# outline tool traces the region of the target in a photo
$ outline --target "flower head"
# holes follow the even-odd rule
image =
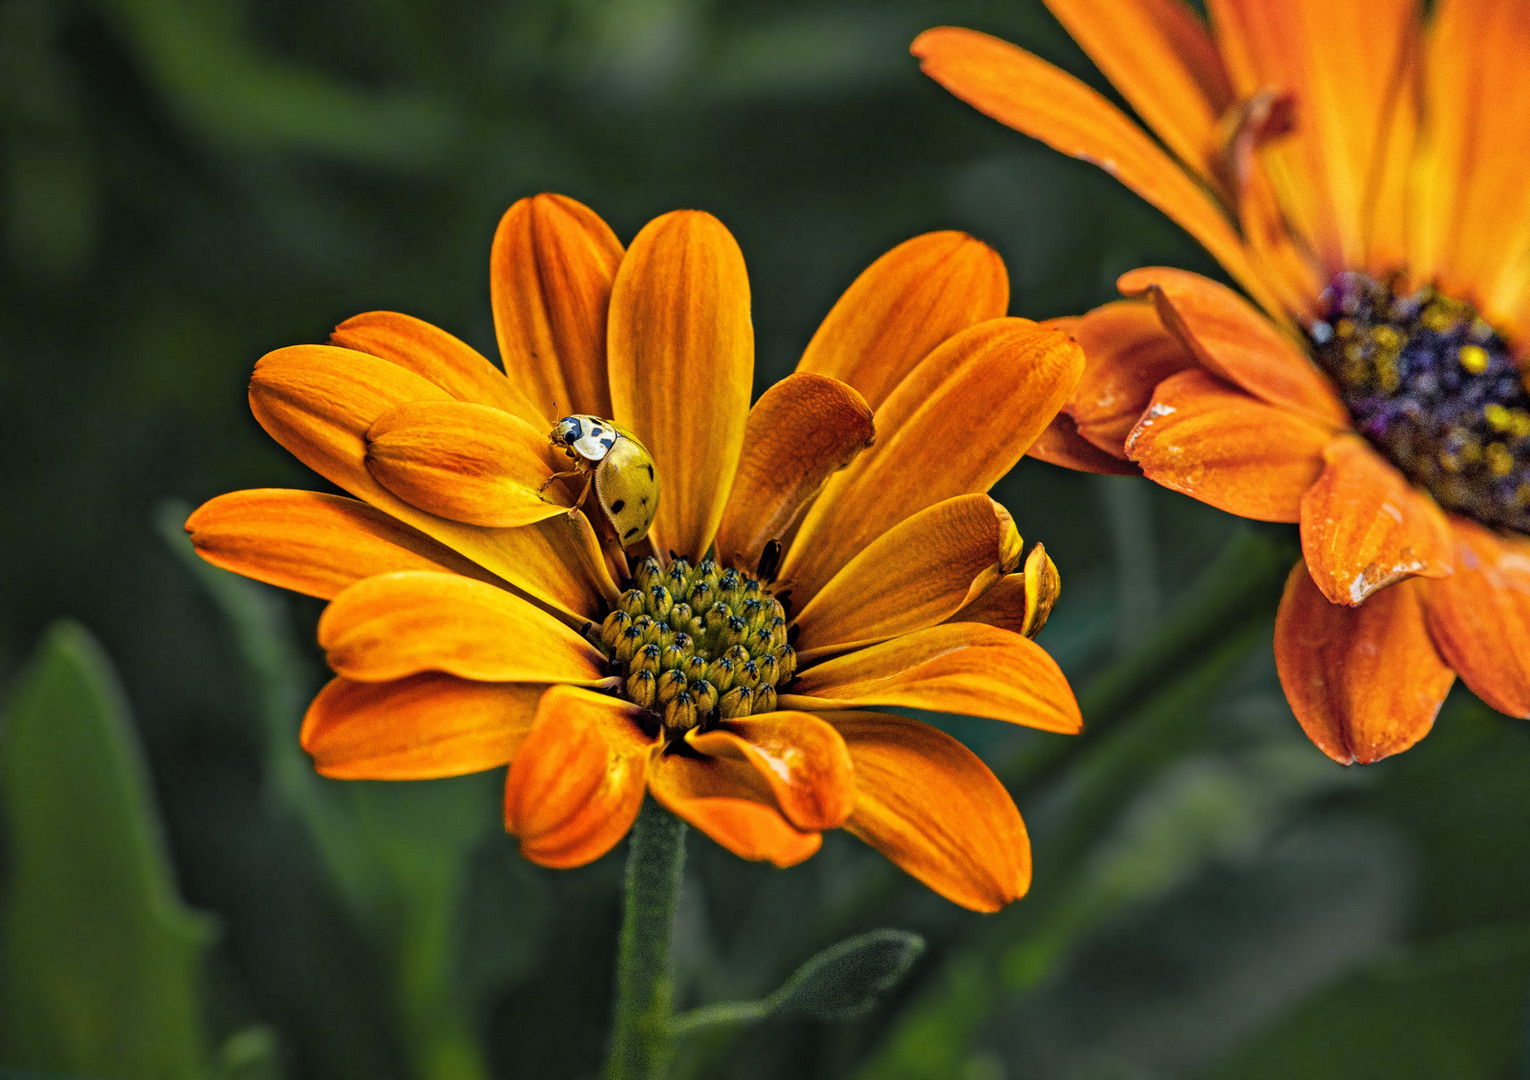
[[[1026,557],[1011,517],[984,492],[1024,454],[1072,390],[1084,362],[1064,333],[1005,315],[1008,282],[995,254],[963,234],[935,233],[906,242],[867,269],[830,313],[793,373],[750,403],[754,356],[748,283],[739,247],[721,223],[701,212],[674,212],[649,223],[626,250],[594,212],[567,198],[546,195],[520,201],[505,214],[493,245],[490,288],[504,371],[447,333],[403,315],[373,312],[342,323],[329,345],[282,348],[257,363],[249,397],[261,425],[305,463],[356,499],[293,491],[240,491],[211,500],[187,522],[195,546],[210,562],[328,600],[318,634],[336,676],[311,703],[300,736],[320,772],[339,778],[431,778],[508,765],[504,820],[528,857],[549,866],[579,866],[607,852],[628,830],[646,793],[738,855],[789,866],[815,852],[823,830],[844,826],[956,903],[991,911],[1025,892],[1030,874],[1026,831],[1007,792],[975,756],[937,728],[866,706],[910,707],[977,715],[1068,733],[1079,729],[1078,705],[1055,663],[1031,640],[1057,596],[1057,571],[1039,544]],[[606,418],[642,444],[663,487],[647,538],[623,550],[574,476],[549,482],[569,462],[547,434],[564,414]]]
[[[1441,0],[1427,19],[1421,1],[1208,0],[1209,26],[1183,1],[1047,0],[1049,7],[1161,141],[1157,142],[1096,92],[1020,49],[969,30],[933,29],[913,44],[925,70],[963,100],[1062,151],[1098,163],[1194,235],[1259,306],[1200,276],[1157,267],[1129,272],[1118,283],[1127,300],[1091,311],[1073,324],[1088,364],[1076,394],[1033,453],[1073,468],[1134,472],[1243,517],[1300,523],[1303,559],[1291,573],[1277,617],[1275,651],[1283,688],[1308,736],[1335,760],[1370,762],[1409,747],[1426,733],[1457,674],[1486,702],[1505,713],[1530,717],[1530,405],[1523,356],[1530,323],[1530,189],[1523,180],[1530,127],[1530,22],[1517,0]]]

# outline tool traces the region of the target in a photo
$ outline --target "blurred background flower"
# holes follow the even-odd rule
[[[1074,314],[1111,299],[1118,274],[1145,264],[1219,271],[1178,228],[1093,168],[1016,137],[918,76],[906,46],[926,26],[958,22],[1007,38],[1111,92],[1039,3],[919,2],[725,5],[697,0],[392,7],[347,2],[216,7],[177,0],[10,0],[0,7],[1,425],[5,447],[0,759],[4,819],[0,1063],[84,1076],[441,1077],[594,1075],[603,1056],[620,890],[620,852],[578,871],[544,872],[521,859],[499,826],[497,774],[395,786],[318,779],[293,738],[323,669],[311,632],[319,607],[200,565],[179,530],[189,506],[232,488],[316,483],[257,427],[244,401],[251,363],[278,345],[323,340],[341,318],[376,307],[412,312],[492,351],[482,244],[507,204],[538,190],[561,190],[599,208],[622,237],[672,206],[704,208],[728,223],[748,261],[756,315],[756,394],[790,370],[830,302],[882,251],[927,229],[964,229],[995,247],[1010,270],[1012,315]],[[928,945],[902,982],[859,1019],[797,997],[760,1024],[702,1029],[682,1040],[675,1075],[759,1077],[1504,1077],[1520,1062],[1530,968],[1530,733],[1458,694],[1416,750],[1361,773],[1333,765],[1306,742],[1282,698],[1270,658],[1271,612],[1299,546],[1287,528],[1247,524],[1135,478],[1085,477],[1028,460],[993,490],[1056,561],[1068,589],[1040,638],[1078,687],[1087,733],[1067,740],[979,721],[942,721],[1004,779],[1031,828],[1037,876],[1030,896],[989,918],[950,906],[850,838],[830,834],[814,859],[788,871],[743,862],[693,837],[677,958],[681,1005],[766,995],[818,948],[877,926],[919,931]]]

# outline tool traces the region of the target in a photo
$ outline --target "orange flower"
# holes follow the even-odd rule
[[[928,75],[982,111],[1069,154],[1098,163],[1196,237],[1256,303],[1197,275],[1154,267],[1125,274],[1118,284],[1126,300],[1095,309],[1072,324],[1088,362],[1077,392],[1032,454],[1080,469],[1135,472],[1237,515],[1300,524],[1303,559],[1291,573],[1277,617],[1275,651],[1284,691],[1308,736],[1338,762],[1371,762],[1409,747],[1428,731],[1456,675],[1492,707],[1530,717],[1530,403],[1519,358],[1530,315],[1530,75],[1530,23],[1519,0],[1440,0],[1427,24],[1419,0],[1209,0],[1210,28],[1182,1],[1047,0],[1049,7],[1161,141],[1157,142],[1097,93],[1028,53],[982,34],[948,27],[926,32],[912,46]]]
[[[504,819],[528,858],[553,867],[583,865],[608,851],[629,829],[646,794],[738,855],[790,866],[814,853],[823,830],[843,826],[957,904],[993,911],[1027,891],[1031,860],[1024,826],[1006,790],[976,757],[944,732],[902,716],[859,710],[874,705],[953,711],[1068,733],[1080,729],[1078,706],[1057,665],[1031,640],[1057,596],[1057,572],[1039,544],[1026,559],[1010,514],[983,493],[1028,450],[1078,381],[1083,354],[1063,333],[1004,315],[1009,293],[1003,265],[989,248],[957,232],[918,236],[875,262],[831,311],[794,372],[749,405],[754,366],[749,287],[741,254],[729,231],[705,212],[674,212],[648,223],[626,251],[594,212],[563,196],[522,199],[502,219],[491,254],[491,295],[504,371],[446,332],[403,315],[373,312],[342,323],[329,345],[280,348],[256,364],[249,397],[260,424],[303,462],[362,501],[302,491],[243,491],[212,499],[186,523],[199,553],[221,567],[329,600],[318,634],[336,676],[310,705],[300,738],[321,773],[339,778],[414,779],[462,774],[508,764]],[[559,465],[547,433],[562,411],[613,418],[650,450],[663,485],[648,544],[627,552],[601,541],[593,502],[575,512],[559,488],[538,492]]]

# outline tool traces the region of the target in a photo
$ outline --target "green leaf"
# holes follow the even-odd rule
[[[9,887],[0,928],[5,960],[0,967],[0,1051],[6,1064],[124,1080],[173,1080],[200,1077],[206,1060],[198,985],[202,954],[214,935],[212,920],[185,907],[178,897],[145,769],[123,696],[108,660],[86,630],[70,622],[52,627],[34,660],[22,674],[0,729],[0,800],[9,829]]]
[[[924,939],[915,933],[880,928],[843,941],[817,954],[801,966],[770,998],[771,1012],[779,1014],[799,1013],[827,1020],[843,1020],[855,1018],[871,1010],[883,994],[899,982],[925,948]]]

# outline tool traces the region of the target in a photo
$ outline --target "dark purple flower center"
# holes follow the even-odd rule
[[[1392,282],[1349,271],[1338,275],[1323,295],[1325,316],[1308,327],[1314,358],[1336,385],[1358,431],[1415,484],[1427,490],[1440,505],[1494,527],[1530,533],[1530,392],[1505,340],[1468,303],[1450,298],[1428,287],[1409,293],[1397,293]]]

